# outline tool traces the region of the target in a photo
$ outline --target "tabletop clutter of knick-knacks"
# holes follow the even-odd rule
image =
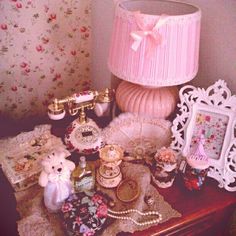
[[[58,215],[65,231],[71,236],[76,235],[82,235],[86,236],[101,233],[107,235],[124,230],[128,232],[146,229],[152,225],[156,225],[180,214],[161,198],[158,192],[158,188],[171,188],[175,181],[177,175],[181,176],[182,184],[187,191],[200,191],[204,186],[205,180],[209,170],[209,148],[207,136],[207,126],[202,125],[195,138],[196,142],[184,153],[179,150],[190,141],[186,139],[191,131],[187,130],[187,135],[181,132],[189,114],[183,105],[182,113],[186,112],[184,119],[178,123],[179,116],[172,122],[166,119],[176,107],[177,98],[175,85],[185,83],[193,78],[197,71],[198,50],[201,10],[189,4],[160,1],[125,0],[117,1],[114,30],[109,58],[109,66],[112,73],[123,80],[117,88],[116,101],[121,114],[114,112],[114,91],[108,88],[101,92],[91,90],[83,91],[62,99],[56,99],[48,106],[48,114],[51,119],[58,120],[64,117],[67,109],[70,115],[80,114],[65,130],[64,139],[55,136],[50,132],[51,125],[43,125],[36,127],[33,131],[0,141],[0,163],[5,174],[15,191],[20,191],[29,188],[37,182],[43,189],[43,203],[47,213]],[[94,110],[98,117],[105,115],[114,118],[103,130],[94,120],[86,116],[86,110]],[[177,134],[174,141],[172,134],[173,126],[180,130]],[[149,12],[153,14],[142,13],[138,7],[145,12]],[[77,157],[77,163],[71,160]],[[92,153],[94,160],[90,159]],[[173,4],[173,9],[169,5]],[[177,59],[180,54],[181,58]]]
[[[45,155],[41,162],[42,170],[39,179],[40,186],[44,187],[44,202],[45,206],[49,212],[59,214],[66,231],[69,235],[92,235],[98,232],[102,232],[107,226],[107,219],[112,219],[118,221],[130,221],[134,226],[132,230],[157,224],[166,220],[166,214],[161,212],[163,210],[153,206],[155,206],[157,199],[154,194],[147,194],[146,190],[143,185],[153,185],[158,191],[158,188],[167,188],[171,187],[178,172],[178,168],[180,156],[169,146],[159,148],[147,158],[145,151],[142,156],[130,158],[130,154],[124,148],[117,144],[107,144],[101,130],[100,138],[104,139],[104,145],[98,149],[98,159],[93,161],[89,160],[86,156],[76,153],[72,154],[79,159],[77,167],[72,161],[68,160],[66,150],[53,150]],[[195,189],[200,190],[203,184],[207,168],[207,157],[204,151],[204,139],[201,134],[199,143],[186,159],[188,164],[183,175],[183,182],[189,190]],[[140,164],[150,171],[150,179],[146,178],[145,182],[141,183],[137,175],[143,175],[138,171],[141,169]],[[198,179],[197,186],[190,187],[192,178]],[[131,162],[133,166],[124,165]],[[137,118],[136,114],[131,116]],[[193,170],[196,175],[191,174]],[[193,163],[198,164],[198,166],[193,165]]]

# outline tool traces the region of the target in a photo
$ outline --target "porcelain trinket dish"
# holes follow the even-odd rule
[[[99,150],[100,162],[100,166],[97,171],[96,179],[100,185],[106,188],[112,188],[117,187],[121,180],[122,180],[122,176],[119,165],[121,164],[123,156],[123,150],[117,145],[107,145]]]

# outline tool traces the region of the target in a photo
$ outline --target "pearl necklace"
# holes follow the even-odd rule
[[[159,223],[162,219],[162,215],[158,212],[157,211],[141,212],[135,209],[131,209],[124,211],[113,211],[110,209],[108,209],[108,216],[112,218],[124,220],[130,220],[134,223],[139,226],[142,226],[152,224]],[[142,222],[139,222],[132,218],[133,217],[123,216],[118,216],[120,215],[129,214],[127,213],[131,213],[134,212],[142,216],[158,215],[157,216],[159,217],[156,219],[150,220]]]

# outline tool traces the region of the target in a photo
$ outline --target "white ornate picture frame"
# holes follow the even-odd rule
[[[178,152],[184,157],[191,152],[191,149],[197,141],[201,134],[204,134],[205,140],[204,148],[209,158],[210,166],[208,176],[216,179],[219,183],[219,187],[224,188],[229,191],[236,191],[236,95],[232,96],[230,91],[223,80],[218,80],[216,83],[206,89],[199,88],[189,85],[182,87],[179,93],[180,97],[180,102],[178,105],[180,113],[174,120],[172,128],[173,138],[171,145],[172,148]]]

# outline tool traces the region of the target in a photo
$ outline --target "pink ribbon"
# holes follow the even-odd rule
[[[154,27],[145,23],[145,18],[142,17],[142,13],[141,15],[140,12],[135,12],[134,15],[135,13],[136,22],[140,30],[136,31],[132,31],[130,34],[134,41],[131,46],[131,48],[135,51],[137,51],[141,44],[142,40],[146,37],[148,37],[150,42],[149,48],[146,49],[147,54],[150,54],[156,47],[156,46],[161,44],[163,40],[161,35],[159,32],[159,28],[163,26],[166,22],[168,18],[166,15],[161,15],[154,26]]]

